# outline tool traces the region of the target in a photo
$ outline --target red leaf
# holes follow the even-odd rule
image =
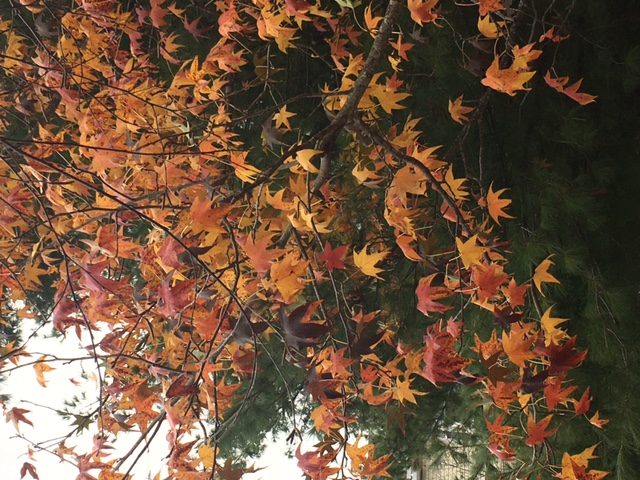
[[[448,383],[457,381],[461,376],[460,371],[473,362],[469,359],[463,358],[458,353],[455,347],[456,339],[451,336],[447,331],[440,331],[440,324],[429,328],[425,341],[426,346],[423,358],[425,365],[423,372],[424,377],[436,386],[437,382]]]
[[[570,370],[578,366],[583,361],[589,351],[576,352],[575,348],[576,336],[574,336],[563,345],[561,346],[557,346],[552,344],[547,347],[538,348],[537,350],[543,354],[549,357],[550,366],[549,373],[553,375]]]
[[[587,413],[590,407],[591,402],[590,391],[590,387],[587,388],[579,400],[573,400],[576,415],[582,415]]]
[[[169,387],[165,395],[167,399],[177,397],[181,397],[193,395],[197,395],[201,389],[196,385],[188,385],[189,378],[186,374],[182,374],[175,379]]]
[[[451,291],[447,288],[442,286],[436,287],[432,287],[431,285],[434,279],[437,274],[433,274],[420,279],[416,292],[418,299],[418,303],[417,308],[424,314],[428,316],[430,312],[444,312],[451,309],[453,307],[437,302],[436,300],[448,297],[451,295]]]
[[[545,430],[548,428],[549,424],[553,417],[553,415],[549,415],[537,423],[530,414],[527,423],[528,436],[526,441],[526,445],[531,446],[542,444],[545,440],[547,438],[554,434],[559,429]]]
[[[562,388],[562,384],[564,380],[564,374],[561,376],[549,381],[547,385],[544,389],[544,393],[548,409],[551,410],[555,409],[558,404],[566,405],[569,400],[569,396],[577,389],[577,386],[571,386],[566,388]]]
[[[159,28],[167,24],[164,18],[170,10],[161,7],[165,0],[151,0],[151,10],[149,14],[152,24],[155,28]]]
[[[342,260],[342,259],[346,254],[348,250],[349,246],[340,246],[332,250],[331,244],[328,242],[326,242],[324,250],[321,254],[318,255],[318,260],[324,262],[327,269],[332,272],[334,268],[342,269],[346,268]]]
[[[327,333],[332,329],[328,324],[312,323],[308,321],[318,306],[317,302],[314,304],[304,304],[294,310],[288,315],[283,305],[280,308],[280,320],[284,333],[285,343],[289,346],[299,350],[305,347],[317,345],[320,342],[319,337]]]

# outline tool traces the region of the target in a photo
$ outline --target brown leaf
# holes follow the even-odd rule
[[[194,395],[198,395],[200,391],[199,387],[197,385],[189,384],[191,377],[185,374],[181,374],[173,381],[167,390],[165,396],[168,399],[177,397],[181,397]]]
[[[28,473],[33,478],[37,480],[39,480],[39,477],[34,466],[31,463],[25,462],[21,468],[20,472],[21,476],[20,478],[22,478]]]

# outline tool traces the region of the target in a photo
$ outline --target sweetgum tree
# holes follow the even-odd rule
[[[389,477],[394,460],[408,459],[427,443],[476,446],[476,474],[499,462],[504,476],[514,478],[598,479],[607,475],[593,466],[597,436],[572,433],[599,429],[607,422],[592,405],[589,385],[575,382],[573,373],[588,355],[553,306],[549,286],[561,283],[554,273],[555,251],[540,247],[522,258],[506,238],[504,227],[526,232],[535,219],[518,217],[506,186],[517,173],[508,164],[511,154],[497,138],[528,127],[527,112],[546,102],[561,103],[568,116],[587,108],[597,97],[582,90],[582,76],[561,53],[573,30],[573,2],[437,2],[266,1],[148,2],[19,0],[3,10],[0,100],[2,109],[0,234],[3,328],[32,324],[84,340],[100,386],[93,410],[75,412],[77,424],[96,434],[92,446],[69,448],[61,441],[55,453],[78,467],[80,479],[129,479],[145,448],[166,448],[168,459],[157,478],[188,479],[237,478],[254,469],[238,463],[261,448],[259,441],[228,444],[246,434],[246,420],[261,418],[253,431],[288,431],[301,472],[311,479]],[[1,338],[2,373],[31,368],[45,389],[48,371],[70,362],[44,352],[30,357],[29,343],[14,335]],[[9,399],[3,403],[6,420],[30,424],[28,409]],[[299,443],[310,427],[321,441],[306,450]],[[131,434],[140,438],[129,451],[110,450]],[[414,415],[431,427],[417,442]],[[22,474],[37,477],[36,465],[26,462]],[[406,433],[416,449],[399,448]],[[164,424],[170,432],[165,439],[155,436]],[[523,250],[528,242],[512,233]]]

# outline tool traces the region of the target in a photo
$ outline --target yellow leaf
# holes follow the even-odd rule
[[[42,287],[42,283],[39,277],[47,275],[47,270],[39,268],[39,264],[34,263],[32,264],[27,264],[24,269],[22,273],[23,277],[22,283],[24,290],[40,290],[40,287]]]
[[[562,472],[557,476],[562,480],[577,480],[575,468],[584,469],[588,468],[588,462],[590,459],[597,458],[592,454],[597,445],[585,449],[581,454],[575,455],[570,455],[565,452],[562,459]],[[578,478],[587,478],[590,480],[599,480],[607,476],[606,472],[594,470],[583,471],[581,476]]]
[[[404,381],[397,380],[396,385],[393,389],[393,398],[404,404],[405,400],[415,404],[417,403],[415,395],[421,396],[427,393],[416,390],[411,389],[411,380],[409,379],[402,380]]]
[[[481,34],[486,37],[493,39],[497,38],[502,35],[497,28],[497,24],[491,21],[490,15],[486,15],[486,16],[478,18],[477,27]],[[503,26],[505,22],[499,22],[498,25]]]
[[[478,236],[474,235],[467,242],[463,242],[460,238],[456,238],[456,244],[458,252],[465,268],[469,268],[473,265],[479,265],[481,264],[480,260],[488,248],[477,245],[477,240]]]
[[[202,445],[197,449],[198,455],[204,467],[208,469],[212,467],[213,463],[214,451],[213,447],[205,445]]]
[[[353,255],[354,263],[365,275],[380,278],[377,274],[383,271],[383,270],[374,266],[379,262],[385,258],[388,254],[388,252],[384,251],[377,253],[368,254],[367,252],[368,244],[360,252],[354,251]]]
[[[541,319],[542,328],[545,334],[545,346],[549,346],[551,344],[558,345],[563,340],[569,338],[569,335],[563,330],[557,328],[558,325],[569,320],[568,319],[556,318],[551,318],[550,313],[553,307],[549,307],[544,313]]]
[[[594,454],[594,452],[598,444],[592,446],[587,448],[579,454],[573,455],[570,456],[571,460],[579,466],[582,467],[587,467],[590,460],[597,458]],[[564,457],[563,459],[563,465],[564,463]]]
[[[462,186],[466,179],[464,178],[455,179],[453,173],[453,168],[450,167],[447,171],[445,178],[445,182],[449,189],[455,200],[464,200],[468,196],[468,192],[464,191]]]
[[[253,183],[255,179],[260,172],[260,170],[255,167],[246,163],[246,158],[249,152],[244,152],[237,154],[233,151],[231,154],[231,165],[233,166],[235,175],[243,181],[249,183]]]
[[[381,176],[377,175],[376,170],[371,170],[366,167],[364,162],[362,161],[357,163],[352,170],[353,175],[358,181],[361,184],[372,187],[381,182],[383,179]]]
[[[544,294],[541,289],[541,285],[543,282],[550,283],[560,283],[557,279],[548,272],[549,267],[555,264],[549,259],[554,255],[551,255],[542,262],[540,264],[535,270],[533,278],[533,282],[540,293],[544,296]]]
[[[308,172],[313,173],[318,173],[319,171],[311,162],[311,158],[316,155],[317,155],[323,152],[319,150],[307,149],[297,151],[296,155],[296,159],[301,166]]]
[[[532,61],[538,58],[542,53],[542,51],[533,49],[534,43],[523,46],[524,47],[515,46],[512,51],[514,58],[513,62],[510,68],[518,72],[526,71],[530,70],[530,66],[528,64]]]
[[[289,118],[291,118],[297,115],[296,113],[288,112],[287,109],[287,105],[284,105],[277,113],[273,115],[273,119],[275,122],[275,127],[279,129],[282,125],[289,131],[291,130],[291,126],[289,122]]]
[[[405,93],[397,93],[391,89],[385,88],[380,95],[375,95],[380,105],[386,113],[391,114],[392,110],[399,109],[403,109],[406,108],[397,102],[404,100],[412,95]]]
[[[454,121],[461,124],[468,121],[468,117],[466,115],[475,109],[471,107],[466,107],[462,105],[463,99],[462,95],[453,102],[449,99],[448,109],[451,116]]]

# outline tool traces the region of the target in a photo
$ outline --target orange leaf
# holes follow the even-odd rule
[[[329,465],[336,459],[336,452],[330,451],[322,454],[322,451],[314,450],[304,453],[301,452],[301,443],[296,450],[295,456],[298,460],[298,467],[307,475],[313,479],[323,479],[339,471],[340,468]]]
[[[446,383],[456,382],[461,376],[461,371],[474,361],[460,356],[455,346],[457,340],[449,334],[446,330],[442,331],[441,322],[430,326],[425,337],[425,351],[423,358],[425,365],[422,373],[425,378],[435,385],[439,382]]]
[[[269,271],[271,267],[272,261],[281,256],[286,251],[282,249],[268,249],[271,244],[271,240],[274,235],[272,234],[264,234],[255,240],[252,236],[248,236],[242,247],[250,260],[251,264],[258,274],[262,275]]]
[[[436,6],[439,0],[428,0],[424,1],[418,0],[408,0],[408,6],[412,19],[421,26],[425,23],[431,23],[436,21],[439,15],[433,10]]]
[[[503,412],[492,422],[485,418],[486,423],[487,427],[490,432],[503,435],[503,434],[507,434],[517,429],[517,427],[502,425],[503,420],[504,422],[505,413]]]
[[[547,380],[548,384],[544,387],[544,393],[546,400],[548,410],[553,410],[559,404],[566,406],[568,401],[571,399],[567,398],[577,389],[577,386],[570,386],[562,389],[562,385],[564,380],[564,374],[556,378]]]
[[[169,12],[169,10],[161,7],[162,4],[164,4],[165,0],[151,0],[150,3],[151,7],[151,11],[149,13],[149,17],[152,21],[152,25],[156,28],[159,28],[166,25],[164,18]]]
[[[484,16],[491,12],[505,10],[506,7],[502,4],[502,0],[479,0],[479,15]]]
[[[530,69],[529,63],[534,60],[538,58],[542,53],[542,51],[533,49],[535,44],[531,43],[522,47],[516,46],[512,49],[512,53],[514,57],[513,62],[510,68],[518,72],[529,71]]]
[[[414,248],[410,245],[413,240],[413,238],[407,235],[400,235],[396,238],[396,242],[401,249],[406,258],[413,261],[423,261],[422,257],[416,252]]]
[[[365,8],[364,14],[365,20],[365,25],[368,31],[375,34],[377,31],[378,24],[382,21],[382,17],[378,16],[373,16],[372,12],[371,5],[370,5]]]
[[[568,36],[570,35],[564,36],[559,36],[561,35],[555,33],[555,28],[557,27],[552,27],[547,31],[539,38],[539,42],[541,42],[545,39],[548,39],[555,43],[558,43],[570,37]]]
[[[566,95],[581,105],[585,105],[594,102],[597,96],[587,94],[578,92],[582,82],[582,78],[570,86],[566,86],[569,81],[569,77],[562,77],[552,78],[549,71],[543,76],[546,83],[557,91]]]
[[[535,71],[527,72],[521,72],[511,67],[502,70],[499,65],[500,61],[499,58],[495,58],[488,70],[486,72],[486,76],[482,79],[481,83],[486,86],[500,92],[506,93],[511,96],[515,95],[516,91],[523,90],[530,90],[530,88],[525,88],[524,84],[533,78]]]
[[[509,301],[509,305],[513,308],[525,305],[524,296],[526,292],[530,287],[530,285],[524,285],[518,286],[514,278],[509,281],[508,287],[503,287],[502,291]]]
[[[501,217],[509,219],[514,218],[514,217],[504,212],[504,209],[512,203],[512,200],[508,199],[501,199],[500,195],[508,189],[502,189],[496,192],[492,190],[493,183],[492,183],[487,194],[486,200],[489,213],[491,217],[499,226]]]
[[[525,327],[521,327],[514,323],[510,333],[503,331],[502,338],[503,347],[505,352],[513,363],[521,368],[525,368],[525,362],[536,357],[536,354],[531,351],[531,347],[537,339],[537,335],[531,334],[532,324],[525,324]]]
[[[533,281],[538,291],[544,296],[544,294],[541,289],[542,283],[560,283],[557,279],[548,272],[549,267],[555,264],[549,259],[554,255],[551,255],[543,261],[540,264],[535,270],[533,278]]]
[[[582,78],[573,84],[564,88],[563,93],[580,104],[581,105],[585,105],[594,102],[597,96],[590,95],[585,93],[579,93],[578,90],[580,87],[582,82]]]
[[[167,390],[165,396],[168,399],[178,397],[188,396],[193,395],[197,395],[201,389],[196,385],[191,385],[187,384],[189,377],[185,374],[181,374],[173,381]]]
[[[43,362],[46,356],[41,356],[38,361],[33,367],[36,373],[36,378],[38,382],[42,387],[46,387],[46,381],[44,377],[44,374],[55,369],[53,368]]]

